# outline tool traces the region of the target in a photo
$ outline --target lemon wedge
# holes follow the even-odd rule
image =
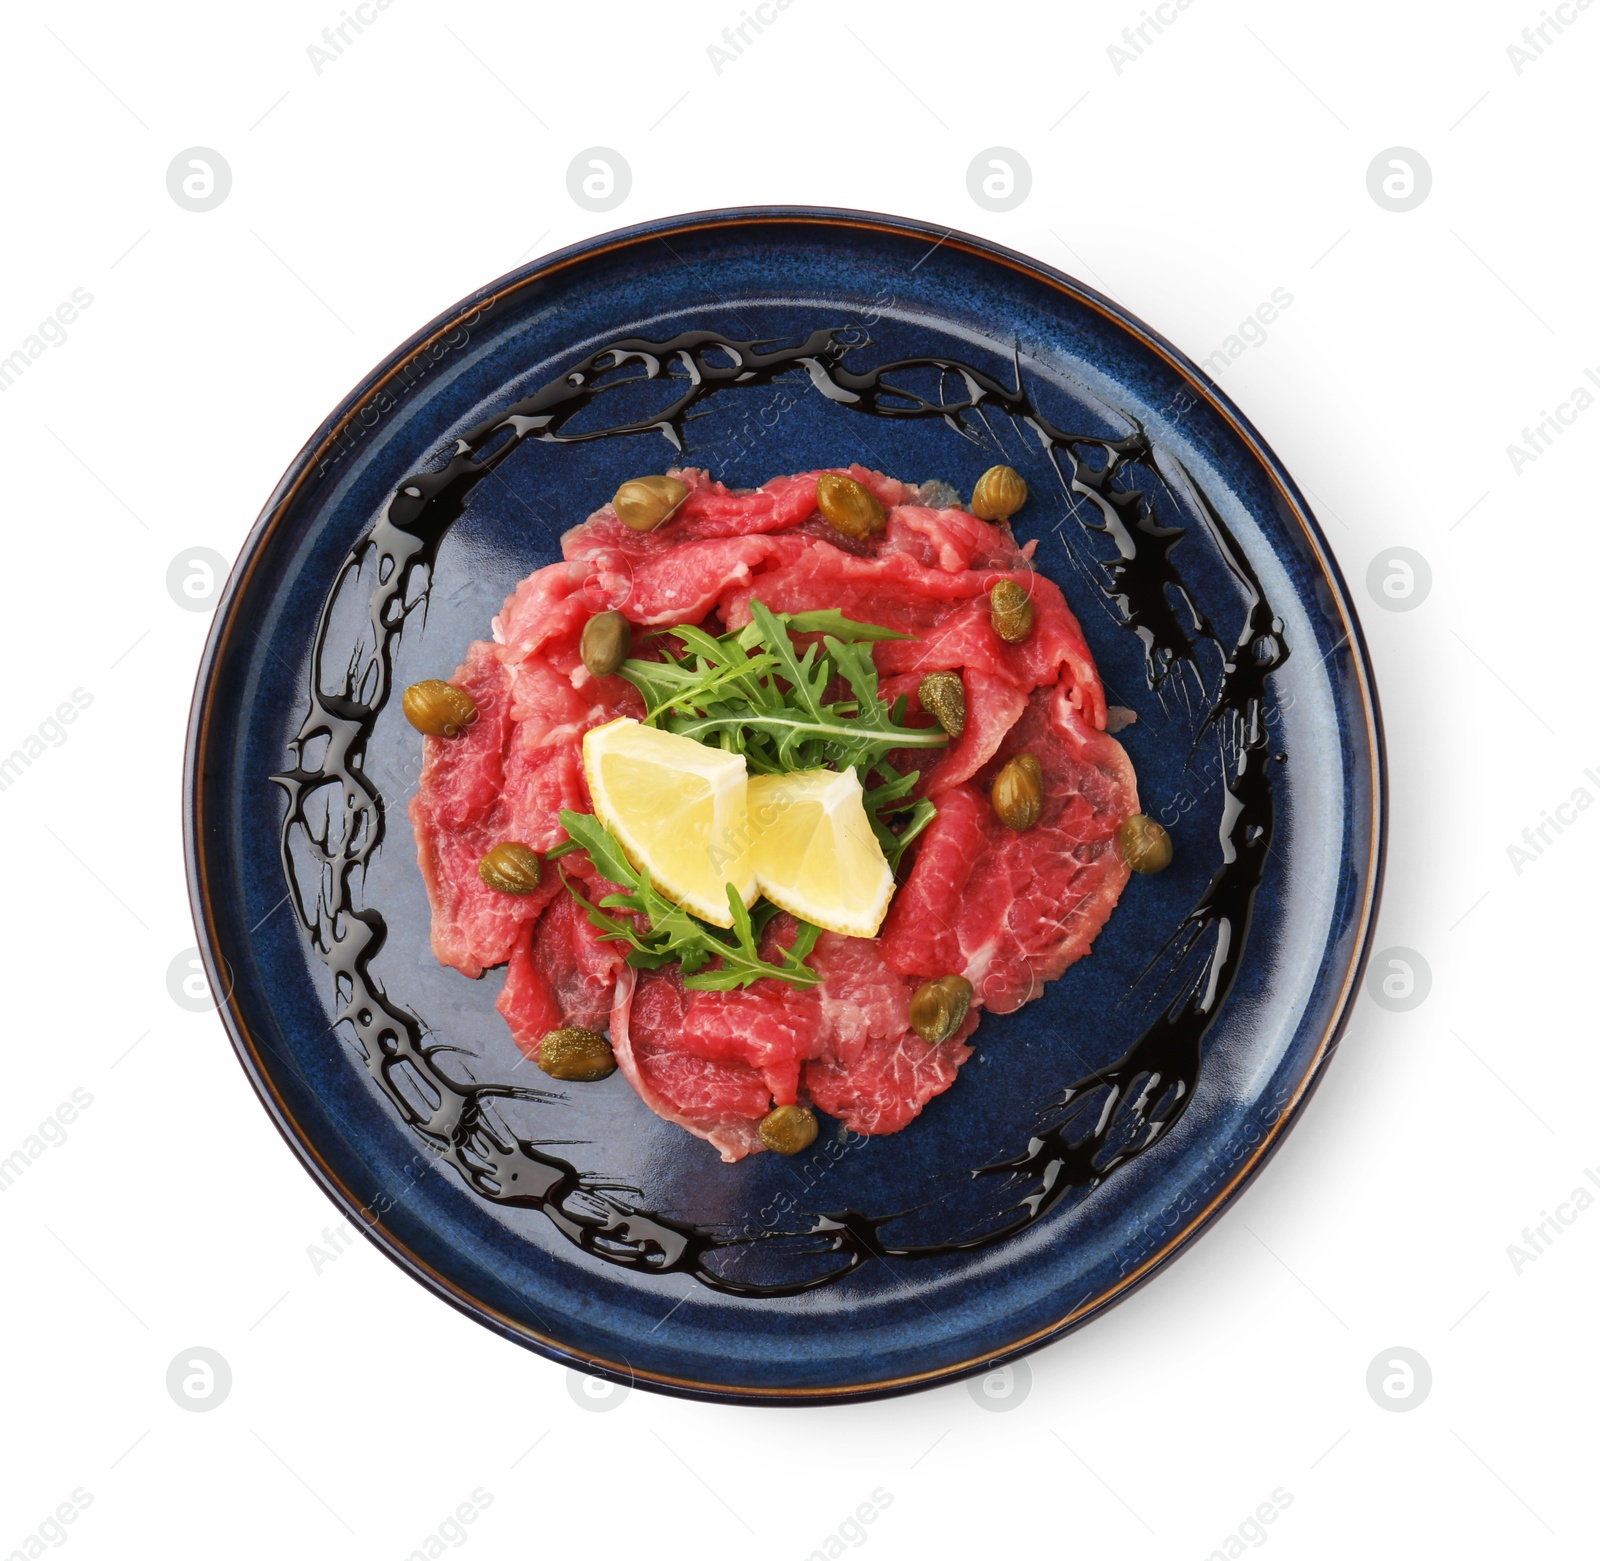
[[[746,815],[747,776],[744,758],[624,717],[586,732],[582,745],[584,769],[597,817],[618,839],[634,866],[647,873],[660,893],[706,921],[724,928],[733,926],[726,888],[731,882],[747,907],[754,901],[758,887],[749,860]]]
[[[841,771],[817,770],[750,777],[746,787],[751,838],[750,859],[759,891],[779,907],[804,920],[843,935],[868,938],[876,936],[894,890],[894,877],[867,819],[860,782],[854,768]]]

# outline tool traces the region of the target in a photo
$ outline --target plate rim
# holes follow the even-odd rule
[[[857,209],[799,205],[757,205],[704,210],[653,219],[594,235],[515,268],[463,297],[406,339],[361,377],[293,457],[242,543],[214,612],[197,669],[186,734],[183,770],[183,833],[186,879],[198,946],[213,991],[227,994],[217,1007],[237,1060],[273,1123],[305,1169],[345,1217],[411,1278],[478,1323],[547,1358],[618,1383],[701,1401],[774,1407],[864,1402],[916,1391],[990,1372],[1087,1324],[1138,1291],[1214,1226],[1272,1159],[1319,1086],[1349,1023],[1372,947],[1381,900],[1387,851],[1388,771],[1383,722],[1371,657],[1347,583],[1315,515],[1281,460],[1230,397],[1186,354],[1122,306],[1060,269],[982,237],[910,218]],[[652,238],[764,223],[858,229],[926,239],[1010,268],[1087,306],[1152,350],[1224,419],[1268,477],[1307,541],[1343,627],[1364,715],[1371,804],[1369,849],[1357,932],[1336,1001],[1313,1059],[1297,1083],[1295,1095],[1232,1176],[1170,1239],[1108,1289],[1003,1349],[921,1372],[845,1386],[748,1387],[636,1370],[628,1363],[591,1354],[513,1319],[443,1275],[375,1220],[325,1160],[279,1096],[242,1014],[214,934],[205,853],[201,762],[221,681],[217,675],[234,627],[234,611],[260,563],[263,549],[321,455],[349,426],[361,406],[408,362],[459,327],[463,317],[588,259]]]

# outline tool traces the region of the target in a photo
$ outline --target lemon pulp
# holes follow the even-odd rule
[[[750,862],[746,814],[747,780],[744,758],[625,717],[586,732],[582,744],[584,768],[597,818],[612,831],[635,867],[647,873],[660,893],[708,922],[724,928],[733,926],[726,889],[730,882],[747,907],[759,892]]]
[[[876,937],[894,890],[893,875],[867,819],[860,780],[854,768],[838,772],[820,769],[777,775],[756,775],[746,781],[750,844],[749,859],[758,890],[779,907],[804,920],[846,936]]]

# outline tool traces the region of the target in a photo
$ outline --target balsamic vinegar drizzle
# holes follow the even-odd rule
[[[857,372],[844,359],[865,342],[827,327],[789,348],[694,331],[663,341],[620,339],[460,438],[442,467],[403,480],[383,516],[344,559],[326,599],[312,647],[308,714],[291,744],[295,766],[274,778],[288,795],[280,855],[302,925],[334,976],[338,1021],[354,1031],[371,1076],[434,1155],[451,1160],[470,1187],[490,1201],[540,1210],[568,1240],[605,1262],[646,1272],[688,1274],[716,1291],[749,1296],[784,1296],[833,1282],[872,1258],[914,1259],[974,1249],[1005,1239],[1046,1215],[1075,1188],[1089,1188],[1158,1141],[1186,1109],[1199,1068],[1202,1041],[1238,974],[1274,824],[1265,711],[1266,681],[1288,656],[1280,623],[1230,530],[1194,483],[1188,483],[1207,531],[1246,597],[1245,622],[1233,648],[1224,646],[1194,602],[1171,556],[1185,530],[1160,526],[1144,493],[1111,485],[1129,465],[1155,472],[1153,451],[1143,431],[1118,439],[1070,434],[1052,426],[1031,404],[1016,366],[1014,388],[956,359],[916,357]],[[1067,492],[1087,501],[1099,518],[1082,524],[1116,543],[1117,557],[1097,560],[1123,625],[1140,637],[1151,690],[1187,667],[1206,686],[1197,643],[1210,642],[1221,654],[1220,678],[1201,730],[1215,729],[1224,767],[1219,867],[1167,947],[1184,978],[1180,992],[1122,1058],[1064,1088],[1039,1117],[1043,1125],[1016,1157],[969,1172],[971,1178],[1003,1176],[1017,1200],[977,1230],[932,1244],[895,1244],[884,1229],[916,1210],[813,1216],[809,1229],[724,1235],[630,1204],[619,1189],[507,1130],[487,1107],[497,1100],[553,1100],[546,1091],[457,1079],[448,1065],[449,1045],[428,1042],[422,1021],[389,998],[369,968],[387,937],[382,914],[359,903],[365,868],[385,835],[385,803],[363,768],[366,746],[391,690],[392,648],[411,612],[424,603],[437,549],[474,488],[526,438],[560,444],[658,431],[682,452],[684,421],[699,401],[728,388],[763,384],[803,367],[817,392],[847,409],[886,418],[939,417],[970,438],[963,416],[1002,412],[1036,436]],[[707,1260],[772,1241],[809,1260],[836,1255],[844,1261],[781,1283],[745,1283]],[[650,382],[682,387],[669,406],[638,419],[595,428],[568,428],[573,418],[603,395]],[[365,565],[374,581],[366,609],[371,640],[341,661],[328,644],[336,603]],[[320,870],[310,903],[294,862],[297,846]],[[907,386],[904,374],[936,371],[937,387],[930,397]],[[1074,1137],[1093,1106],[1093,1126]],[[964,393],[945,395],[952,377]]]

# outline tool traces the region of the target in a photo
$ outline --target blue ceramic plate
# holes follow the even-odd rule
[[[736,1401],[813,1402],[893,1394],[987,1369],[1083,1324],[1149,1278],[1213,1221],[1281,1143],[1331,1057],[1359,982],[1381,881],[1384,798],[1381,732],[1372,676],[1347,591],[1306,502],[1259,435],[1198,368],[1140,322],[1071,278],[983,241],[900,219],[840,211],[757,209],[683,216],[603,237],[529,265],[449,309],[370,373],[313,436],[267,503],[220,602],[199,679],[188,746],[188,864],[200,937],[240,1061],[286,1139],[332,1198],[417,1280],[506,1337],[581,1369],[670,1392]],[[861,1140],[827,1118],[811,1152],[724,1165],[707,1145],[651,1115],[622,1078],[545,1093],[494,1009],[503,971],[473,983],[435,964],[406,809],[421,750],[392,690],[452,671],[519,578],[558,557],[560,533],[601,505],[624,479],[683,461],[736,486],[853,460],[912,481],[943,479],[963,493],[994,462],[1017,465],[1033,493],[1015,525],[1079,614],[1114,703],[1138,714],[1124,733],[1146,811],[1171,828],[1173,866],[1131,883],[1091,955],[1014,1016],[985,1016],[959,1080],[900,1135]]]

